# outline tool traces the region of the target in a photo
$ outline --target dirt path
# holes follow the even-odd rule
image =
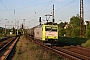
[[[56,57],[56,55],[52,54],[45,50],[41,48],[43,47],[41,47],[32,43],[27,39],[26,38],[25,36],[21,36],[19,41],[18,42],[16,46],[16,51],[13,58],[11,59],[14,60],[60,60],[60,57]]]

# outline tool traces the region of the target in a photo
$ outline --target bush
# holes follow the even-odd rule
[[[78,28],[73,28],[71,35],[71,37],[79,37],[80,33],[80,29]]]
[[[90,30],[88,29],[85,34],[85,37],[88,37],[89,39],[90,35]]]
[[[83,43],[82,46],[87,47],[89,47],[90,49],[90,39],[85,42],[87,43]]]
[[[63,28],[59,28],[59,36],[64,36],[65,32]]]

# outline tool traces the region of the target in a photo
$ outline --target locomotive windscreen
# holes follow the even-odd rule
[[[57,31],[57,27],[46,26],[45,29],[47,31]]]
[[[46,32],[47,31],[51,31],[51,27],[45,27]]]
[[[52,31],[57,31],[57,27],[52,27]]]

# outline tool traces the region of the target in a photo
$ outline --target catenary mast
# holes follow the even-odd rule
[[[83,4],[83,0],[80,0],[80,37],[83,38],[84,36],[84,11]]]

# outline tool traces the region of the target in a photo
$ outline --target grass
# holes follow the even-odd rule
[[[3,38],[4,37],[0,32],[0,38]]]
[[[85,42],[87,43],[83,43],[82,46],[90,48],[90,39],[89,39]]]
[[[61,58],[55,54],[54,53],[50,53],[50,51],[43,49],[42,48],[42,47],[30,42],[28,45],[29,48],[32,53],[33,57],[34,55],[35,60],[61,60]]]
[[[55,54],[54,53],[50,53],[47,49],[45,50],[46,49],[42,49],[44,48],[40,46],[33,43],[28,40],[27,40],[25,36],[21,36],[19,41],[16,46],[16,51],[15,55],[12,60],[61,60],[61,58]]]
[[[53,53],[49,53],[51,52],[46,49],[43,49],[43,48],[31,42],[28,41],[30,40],[27,40],[25,36],[21,36],[19,41],[16,47],[16,52],[14,60],[67,60],[65,59],[61,59],[60,57]],[[86,47],[90,47],[90,39],[86,38],[77,38],[63,37],[59,37],[59,44],[64,46],[69,45],[80,45]]]
[[[29,55],[27,53],[23,53],[23,56],[24,60],[29,60]]]
[[[19,60],[18,57],[21,52],[20,49],[21,43],[19,41],[16,47],[15,57],[14,60]]]
[[[40,46],[35,45],[31,43],[29,44],[28,45],[28,46],[31,51],[36,50],[40,48]]]

